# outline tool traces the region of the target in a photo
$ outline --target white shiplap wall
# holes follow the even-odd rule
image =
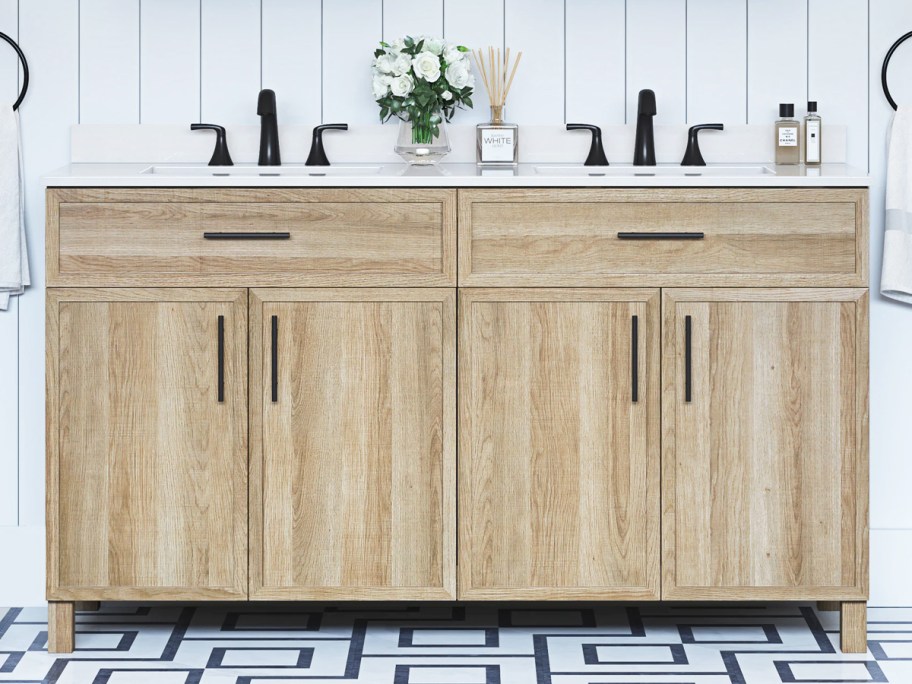
[[[278,91],[280,122],[309,125],[324,121],[373,122],[377,112],[369,96],[367,61],[376,41],[416,32],[435,33],[471,46],[506,45],[526,52],[510,101],[509,118],[523,124],[586,121],[607,125],[634,121],[637,90],[649,86],[657,91],[660,123],[677,124],[714,121],[760,124],[773,120],[779,102],[818,99],[826,122],[848,125],[849,162],[874,173],[872,244],[873,275],[879,274],[882,195],[883,141],[890,114],[879,91],[878,68],[889,43],[912,26],[912,5],[906,0],[274,0],[0,0],[0,30],[19,37],[35,76],[22,115],[28,179],[27,209],[35,286],[0,319],[0,548],[15,562],[0,564],[0,605],[33,604],[43,599],[43,476],[44,411],[43,202],[40,174],[67,162],[69,126],[74,123],[183,123],[204,119],[220,124],[256,123],[256,93],[263,86]],[[912,509],[907,502],[912,476],[909,378],[912,374],[912,309],[888,303],[875,295],[872,308],[872,596],[875,601],[911,602],[912,588],[891,570],[912,553]],[[912,45],[897,54],[894,70],[897,95],[912,98]],[[0,95],[14,99],[18,77],[14,55],[0,45]],[[457,121],[467,123],[487,118],[486,96],[477,94],[475,111],[459,113]]]

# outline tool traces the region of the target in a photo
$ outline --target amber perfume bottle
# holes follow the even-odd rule
[[[518,125],[503,121],[503,106],[491,106],[491,121],[477,125],[477,163],[487,165],[513,165],[518,163]]]

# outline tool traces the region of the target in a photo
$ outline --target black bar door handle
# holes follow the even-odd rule
[[[689,404],[692,400],[692,319],[689,315],[685,317],[685,402]]]
[[[203,232],[203,238],[209,240],[281,240],[290,239],[290,232]]]
[[[278,317],[274,315],[271,318],[271,401],[276,404],[278,400]]]
[[[224,346],[225,336],[225,319],[224,315],[219,315],[217,321],[217,337],[218,341],[217,350],[217,395],[219,404],[224,402],[224,372],[225,350]]]
[[[617,232],[618,239],[637,240],[698,240],[706,238],[704,232]]]
[[[638,377],[639,373],[638,362],[638,315],[632,315],[631,342],[631,371],[632,393],[632,403],[638,403]]]

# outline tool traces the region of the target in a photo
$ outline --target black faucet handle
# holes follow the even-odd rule
[[[711,123],[709,124],[701,124],[692,126],[689,130],[687,148],[680,166],[707,166],[702,154],[699,145],[698,133],[702,130],[724,130],[724,124],[720,123]]]
[[[313,129],[313,135],[312,144],[309,155],[304,166],[329,166],[330,163],[325,153],[323,142],[323,132],[329,130],[337,130],[346,131],[350,128],[347,123],[320,124]]]
[[[211,130],[216,132],[216,141],[213,154],[209,162],[209,166],[232,166],[234,165],[230,155],[227,143],[227,136],[226,129],[222,126],[213,124],[199,123],[193,123],[190,127],[192,131],[203,130]]]
[[[602,139],[602,133],[601,128],[595,125],[580,123],[567,123],[565,128],[569,131],[574,130],[586,130],[591,132],[592,136],[590,151],[587,158],[584,163],[585,166],[608,166],[609,164],[604,151]]]

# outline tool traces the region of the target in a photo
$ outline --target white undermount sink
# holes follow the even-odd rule
[[[552,166],[535,166],[535,173],[546,176],[575,177],[749,177],[771,175],[776,175],[774,170],[767,166],[716,166],[694,167],[670,166],[612,166],[554,165]]]
[[[376,175],[382,167],[378,166],[329,166],[325,167],[311,166],[278,166],[274,167],[244,166],[218,167],[185,165],[160,166],[156,165],[146,169],[141,173],[146,174],[180,177],[243,177],[248,178],[348,176],[369,176]]]

